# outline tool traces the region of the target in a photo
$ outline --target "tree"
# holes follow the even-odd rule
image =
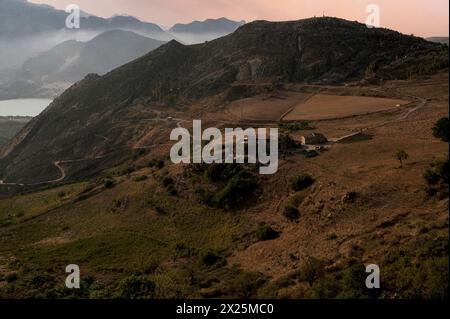
[[[449,118],[440,118],[442,119],[438,120],[433,128],[433,133],[434,137],[439,138],[443,141],[445,142],[449,142],[450,140],[450,125]]]
[[[403,168],[403,162],[407,160],[409,158],[409,154],[404,150],[403,149],[399,149],[395,155],[396,159],[399,160],[400,164],[400,167]]]

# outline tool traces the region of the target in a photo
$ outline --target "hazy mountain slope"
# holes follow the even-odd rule
[[[80,29],[67,29],[65,22],[68,15],[65,11],[56,9],[47,5],[40,5],[17,0],[0,0],[0,70],[22,65],[27,59],[46,51],[67,40],[88,41],[99,34],[109,30],[119,29],[136,32],[140,34],[157,40],[166,41],[173,39],[173,36],[163,30],[156,24],[144,22],[129,16],[117,16],[107,19],[85,14],[81,14]]]
[[[427,38],[427,40],[432,42],[441,43],[449,45],[449,37],[429,37],[431,38]]]
[[[75,82],[80,80],[89,73],[94,73],[103,74],[117,67],[133,60],[153,50],[163,44],[164,42],[144,37],[128,31],[113,30],[103,33],[92,40],[85,43],[70,41],[65,42],[51,50],[29,60],[23,65],[22,70],[24,77],[30,76],[30,79],[39,81],[44,78],[47,81],[64,81]]]
[[[179,33],[225,33],[231,33],[235,31],[239,27],[245,24],[245,21],[233,21],[226,18],[222,18],[218,19],[208,19],[204,21],[194,21],[190,23],[186,24],[175,24],[170,30],[170,32]]]
[[[28,37],[35,34],[58,31],[65,28],[65,21],[68,15],[65,11],[56,9],[50,6],[30,3],[25,1],[11,0],[2,0],[0,3],[0,38],[7,38]],[[81,31],[94,30],[99,31],[103,31],[120,28],[144,32],[149,34],[153,33],[169,40],[170,35],[166,34],[158,25],[151,23],[143,22],[133,17],[127,16],[117,16],[107,19],[98,17],[91,15],[86,16],[82,16],[80,21]],[[72,30],[76,32],[79,30]]]
[[[0,98],[9,98],[39,96],[46,94],[46,87],[52,87],[67,86],[80,80],[89,73],[104,74],[119,66],[129,62],[147,53],[163,44],[164,42],[144,37],[129,31],[114,30],[103,33],[86,43],[70,40],[58,45],[50,50],[26,61],[20,69],[16,71],[14,75],[9,74],[9,82],[0,86]],[[21,83],[25,83],[31,88],[23,90]],[[5,75],[2,79],[7,80]]]
[[[245,21],[233,21],[226,18],[221,18],[219,19],[208,19],[204,21],[196,21],[186,24],[176,24],[168,31],[172,34],[178,39],[182,40],[185,43],[190,44],[199,43],[212,40],[217,38],[223,36],[227,35],[235,31],[236,29],[245,24]]]
[[[359,80],[366,76],[388,79],[405,78],[415,73],[423,73],[443,66],[435,61],[447,61],[448,48],[414,37],[383,29],[368,29],[365,25],[334,18],[319,18],[291,22],[275,23],[260,21],[245,25],[230,35],[202,45],[186,46],[172,41],[144,56],[101,77],[93,75],[75,85],[54,101],[49,109],[31,122],[18,136],[14,144],[4,149],[0,170],[5,181],[28,182],[48,180],[59,176],[53,165],[54,161],[100,157],[106,162],[119,161],[130,154],[128,142],[137,134],[138,122],[144,118],[135,109],[143,100],[156,103],[163,98],[175,97],[180,103],[230,90],[231,85],[240,85],[245,95],[246,85],[264,82],[307,82],[336,83],[352,80]],[[96,165],[96,169],[106,168],[106,163]]]

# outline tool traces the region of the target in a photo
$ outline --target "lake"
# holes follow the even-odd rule
[[[0,101],[0,116],[31,116],[33,117],[38,115],[53,101],[50,99],[42,99],[22,99],[8,100]]]

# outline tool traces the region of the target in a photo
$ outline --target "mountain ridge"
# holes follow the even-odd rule
[[[245,21],[233,21],[223,17],[218,19],[207,19],[203,21],[193,21],[189,23],[178,23],[171,27],[169,31],[175,33],[216,33],[220,34],[227,33],[231,33],[235,31],[239,27],[245,24]]]

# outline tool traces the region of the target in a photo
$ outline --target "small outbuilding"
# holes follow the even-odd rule
[[[328,142],[328,140],[325,135],[324,135],[320,133],[310,133],[306,135],[305,135],[300,138],[300,143],[303,145],[313,145],[324,144]]]

